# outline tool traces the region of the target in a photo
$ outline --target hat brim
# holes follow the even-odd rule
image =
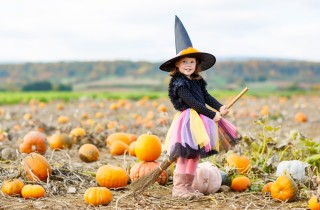
[[[199,62],[200,60],[201,70],[202,71],[204,71],[210,68],[215,64],[216,60],[215,56],[211,54],[202,52],[199,52],[195,53],[191,53],[183,55],[177,56],[163,63],[159,68],[164,71],[170,72],[171,71],[175,68],[175,63],[181,58],[185,57],[189,57],[196,58]]]

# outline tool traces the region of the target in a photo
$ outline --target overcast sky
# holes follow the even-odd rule
[[[124,60],[161,62],[175,56],[174,33],[174,16],[177,15],[182,21],[188,32],[194,47],[201,51],[212,53],[219,59],[241,57],[295,59],[320,62],[320,0],[314,0],[157,0],[16,0],[0,0],[0,62],[38,62],[69,61]]]

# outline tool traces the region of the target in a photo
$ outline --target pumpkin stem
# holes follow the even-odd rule
[[[34,153],[37,149],[37,146],[36,145],[32,145],[31,149]]]

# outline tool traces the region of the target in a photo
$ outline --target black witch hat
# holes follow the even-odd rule
[[[160,67],[161,70],[170,72],[171,71],[175,68],[175,64],[180,58],[187,57],[192,57],[197,59],[201,67],[201,71],[204,71],[208,69],[214,65],[216,61],[216,59],[214,55],[207,53],[198,51],[197,49],[193,48],[191,41],[185,28],[180,20],[176,15],[175,17],[175,38],[176,52],[176,56],[173,58],[163,63]]]

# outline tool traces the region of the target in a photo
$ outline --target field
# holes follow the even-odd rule
[[[110,150],[105,141],[109,135],[119,131],[137,136],[147,133],[151,133],[158,136],[163,143],[169,126],[175,112],[165,94],[153,94],[140,98],[140,94],[127,96],[114,94],[108,95],[99,94],[82,97],[83,93],[68,98],[66,93],[60,95],[46,94],[38,96],[35,101],[31,95],[18,95],[14,101],[14,94],[6,100],[2,97],[2,105],[0,105],[0,185],[5,180],[18,177],[26,183],[35,183],[26,178],[24,172],[21,168],[21,161],[27,154],[19,153],[19,147],[25,134],[32,130],[44,132],[48,138],[58,131],[69,135],[72,129],[80,127],[86,131],[85,135],[73,142],[72,148],[68,150],[52,150],[49,146],[45,155],[52,169],[52,175],[44,182],[38,181],[45,189],[46,193],[45,197],[38,199],[26,199],[19,197],[12,197],[1,193],[0,198],[0,209],[307,209],[309,197],[317,193],[319,182],[319,160],[312,157],[320,152],[320,135],[319,131],[320,123],[320,99],[319,95],[310,94],[306,95],[261,96],[247,95],[240,99],[231,109],[227,119],[235,124],[243,136],[242,140],[237,146],[227,153],[222,152],[215,156],[201,161],[209,161],[224,171],[229,172],[229,177],[233,177],[238,173],[227,165],[226,159],[231,152],[247,156],[251,162],[251,168],[246,176],[250,178],[251,184],[250,188],[243,192],[235,192],[228,186],[223,185],[218,192],[201,198],[188,201],[171,198],[172,182],[172,166],[167,171],[169,178],[168,183],[164,185],[155,184],[146,190],[143,194],[133,197],[128,189],[111,189],[113,199],[108,205],[95,207],[86,204],[83,199],[84,193],[88,187],[98,186],[95,175],[99,167],[108,164],[122,167],[129,173],[130,168],[140,160],[126,153],[122,155],[111,155]],[[260,192],[262,188],[267,182],[276,180],[275,172],[278,164],[285,160],[297,160],[306,161],[311,164],[306,169],[306,180],[300,181],[295,179],[298,189],[295,199],[290,202],[284,202],[273,199],[269,194],[265,195]],[[79,157],[78,150],[85,143],[95,144],[101,153],[98,161],[90,163],[83,162]],[[225,103],[229,101],[234,92],[229,92],[216,98]],[[163,161],[166,157],[164,150],[158,161]],[[305,114],[305,118],[298,118],[297,113]]]

